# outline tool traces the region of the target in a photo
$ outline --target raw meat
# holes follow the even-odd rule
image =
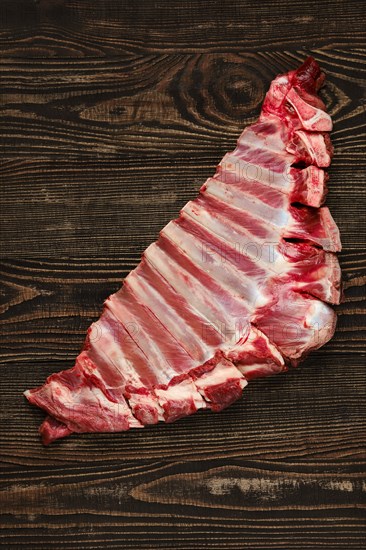
[[[265,98],[259,121],[244,130],[234,151],[224,156],[214,176],[202,186],[199,196],[184,207],[179,216],[162,230],[159,239],[146,250],[138,267],[129,274],[120,290],[107,299],[101,318],[90,327],[84,347],[72,369],[51,375],[43,386],[24,392],[29,401],[47,411],[48,415],[40,430],[45,444],[72,433],[122,431],[163,421],[171,422],[206,407],[218,412],[239,398],[249,379],[285,371],[296,364],[310,351],[323,345],[334,333],[336,316],[329,304],[339,304],[341,274],[335,253],[341,248],[338,230],[327,207],[323,206],[328,176],[324,170],[330,163],[332,149],[328,134],[332,127],[331,119],[317,93],[325,78],[314,59],[308,58],[300,68],[276,78]]]

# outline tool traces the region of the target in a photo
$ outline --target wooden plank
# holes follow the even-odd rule
[[[257,51],[265,49],[282,49],[297,48],[299,43],[306,47],[338,48],[348,45],[363,48],[365,35],[363,3],[356,0],[339,0],[335,2],[319,2],[315,0],[277,0],[274,6],[272,0],[263,0],[258,3],[230,0],[206,0],[204,10],[199,2],[192,0],[146,0],[142,3],[130,0],[18,0],[1,0],[1,20],[2,32],[0,46],[3,53],[10,57],[82,57],[111,56],[123,53],[172,52],[243,51]]]
[[[40,155],[76,156],[85,155],[128,155],[136,159],[146,154],[175,156],[196,154],[202,156],[213,153],[218,161],[223,152],[232,149],[244,126],[256,120],[265,94],[274,75],[297,67],[309,53],[302,50],[291,53],[271,52],[236,54],[158,54],[146,56],[125,56],[115,59],[75,60],[4,60],[1,67],[3,78],[3,106],[1,111],[0,126],[4,153],[25,158]],[[314,49],[313,53],[327,73],[328,79],[322,95],[335,124],[332,137],[337,153],[360,156],[365,153],[364,139],[364,124],[365,56],[362,51],[321,51]]]
[[[125,253],[121,258],[94,258],[32,261],[28,260],[3,260],[0,278],[4,290],[2,302],[2,318],[0,325],[2,332],[3,362],[43,362],[49,359],[72,362],[80,349],[88,327],[100,314],[103,302],[108,295],[118,290],[122,279],[139,262],[139,254]],[[341,260],[344,282],[345,302],[336,308],[339,316],[337,332],[323,353],[331,355],[341,352],[352,354],[365,352],[365,323],[366,297],[365,293],[366,273],[366,255],[358,251],[342,253]],[[60,365],[54,369],[59,370],[66,367]]]
[[[271,549],[310,548],[312,544],[343,550],[347,540],[347,547],[361,549],[363,523],[362,468],[359,463],[342,462],[338,463],[308,464],[301,461],[291,464],[278,461],[248,461],[229,459],[225,465],[212,459],[188,464],[180,462],[167,463],[147,461],[135,462],[112,462],[101,465],[86,463],[81,468],[79,464],[59,465],[49,469],[11,467],[5,471],[5,485],[0,494],[0,503],[6,518],[5,528],[0,536],[3,546],[20,548],[26,542],[27,549],[52,548],[57,540],[57,548],[104,548],[107,539],[109,548],[145,549],[166,548],[196,549],[202,547],[218,550],[229,548]],[[28,503],[33,502],[31,514]]]
[[[199,461],[206,458],[226,459],[234,456],[250,460],[283,460],[294,461],[301,459],[310,461],[335,460],[355,460],[364,457],[366,432],[364,415],[366,374],[363,356],[327,353],[324,349],[309,357],[302,366],[285,374],[251,382],[244,392],[244,397],[220,414],[204,411],[171,424],[161,424],[142,429],[121,433],[75,435],[59,441],[48,448],[41,446],[37,430],[45,414],[26,402],[21,391],[42,384],[47,376],[58,369],[72,365],[48,359],[42,362],[15,362],[2,366],[2,410],[6,412],[6,422],[2,423],[0,430],[1,445],[0,458],[3,463],[47,466],[73,462],[79,462],[81,468],[85,461],[101,463],[105,460],[125,461],[134,460],[137,465],[143,460],[186,460]]]
[[[163,550],[231,549],[270,550],[361,548],[364,540],[363,482],[365,438],[365,293],[365,227],[361,206],[365,191],[364,87],[365,83],[363,4],[357,1],[269,0],[254,4],[244,1],[145,0],[139,3],[128,0],[2,0],[0,7],[0,34],[2,85],[0,120],[2,134],[1,193],[1,328],[2,332],[0,456],[1,547],[33,550],[111,548]],[[90,434],[73,436],[44,449],[36,431],[45,414],[26,402],[21,391],[42,383],[50,373],[71,367],[83,341],[87,326],[99,315],[104,298],[119,287],[121,279],[138,263],[140,252],[155,239],[158,232],[197,191],[226,151],[232,149],[242,128],[255,120],[272,76],[295,66],[311,52],[327,72],[328,82],[321,94],[336,124],[332,136],[335,147],[328,204],[341,230],[344,248],[341,256],[346,300],[338,309],[338,332],[329,344],[309,357],[301,367],[284,375],[250,382],[243,399],[218,415],[206,411],[173,424],[116,434]]]
[[[2,256],[18,259],[96,256],[105,257],[122,255],[126,252],[135,252],[137,257],[157,236],[159,231],[172,219],[176,218],[180,210],[187,201],[196,197],[199,188],[209,176],[213,175],[216,165],[223,155],[223,150],[216,154],[209,152],[203,158],[195,152],[189,158],[178,156],[170,158],[165,155],[141,156],[135,159],[115,156],[107,158],[66,158],[59,156],[53,159],[8,157],[3,159],[0,168],[0,177],[4,182],[0,192],[3,207],[0,227],[3,237]],[[341,231],[344,249],[358,248],[362,250],[366,239],[366,225],[360,219],[360,203],[365,195],[364,178],[366,163],[363,158],[356,159],[337,152],[330,170],[329,192],[327,203]],[[19,212],[22,212],[22,224],[19,223]]]

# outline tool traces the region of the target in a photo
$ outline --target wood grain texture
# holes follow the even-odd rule
[[[127,275],[139,262],[141,256],[126,251],[123,256],[115,258],[88,258],[32,261],[28,260],[3,260],[0,278],[4,291],[0,310],[3,314],[0,324],[2,330],[3,362],[14,362],[45,361],[49,358],[72,362],[79,351],[88,327],[101,313],[104,301],[108,295],[117,291],[121,284],[122,277]],[[340,257],[344,282],[344,302],[337,307],[338,317],[338,325],[336,334],[326,347],[326,354],[348,353],[352,355],[365,352],[366,272],[366,254],[359,251],[344,252]],[[61,365],[57,370],[65,367]]]
[[[166,55],[87,61],[4,61],[4,103],[0,115],[5,155],[1,162],[0,173],[8,185],[2,188],[3,214],[0,227],[4,238],[2,254],[11,257],[16,249],[16,258],[117,254],[132,241],[132,247],[141,251],[153,240],[159,231],[197,191],[227,150],[232,150],[243,127],[256,119],[266,90],[274,74],[285,71],[301,62],[305,52],[292,53]],[[315,51],[316,55],[328,75],[328,82],[322,93],[335,124],[332,138],[335,149],[328,202],[342,233],[343,245],[349,248],[363,248],[366,237],[366,223],[360,223],[360,197],[364,188],[365,122],[364,117],[365,57],[358,52],[349,54],[345,51],[334,53]],[[18,202],[24,205],[22,225],[17,224]]]
[[[327,462],[321,465],[299,462],[289,465],[285,462],[261,461],[246,461],[229,459],[223,467],[216,459],[193,463],[179,462],[165,463],[157,461],[126,462],[106,462],[101,466],[88,463],[81,466],[56,466],[51,469],[11,467],[4,472],[14,499],[8,500],[6,491],[1,492],[0,501],[8,522],[1,538],[12,546],[22,545],[26,539],[28,548],[52,548],[55,540],[62,541],[58,548],[103,548],[107,539],[109,548],[170,549],[174,539],[174,548],[195,549],[202,547],[218,550],[225,548],[309,548],[314,540],[322,547],[344,550],[346,541],[348,547],[358,549],[362,548],[363,500],[362,464],[341,461],[337,466]],[[31,514],[28,506],[31,501],[33,505]]]
[[[204,7],[196,0],[146,0],[140,2],[126,0],[2,0],[1,5],[3,28],[0,46],[8,57],[80,57],[113,56],[120,53],[177,52],[235,51],[297,48],[299,43],[307,47],[338,48],[351,43],[356,47],[364,47],[365,31],[363,22],[364,10],[362,2],[355,0],[320,1],[314,0],[277,0],[275,4],[270,0],[258,2],[230,0],[205,0]]]
[[[159,231],[172,219],[176,218],[180,210],[188,200],[196,196],[199,188],[209,176],[213,175],[216,165],[223,155],[223,151],[201,157],[194,150],[189,158],[179,155],[170,158],[164,155],[140,155],[136,158],[128,158],[124,155],[98,158],[64,158],[60,155],[51,159],[44,158],[4,157],[0,163],[0,175],[6,184],[1,191],[3,208],[0,227],[3,238],[2,254],[6,257],[16,259],[42,258],[46,259],[64,257],[118,256],[122,253],[136,251],[136,257],[155,239]],[[366,237],[366,225],[360,218],[366,163],[362,156],[355,167],[355,158],[337,151],[330,171],[329,192],[327,202],[341,231],[343,247],[347,250],[356,249],[363,250]],[[18,223],[19,204],[23,205],[22,224]]]
[[[241,457],[247,459],[266,459],[295,461],[300,458],[310,461],[364,459],[366,442],[364,408],[366,376],[363,357],[350,357],[346,354],[328,355],[325,350],[312,355],[303,366],[284,375],[279,375],[269,380],[258,380],[250,383],[243,398],[220,414],[205,411],[173,424],[163,424],[119,434],[89,434],[72,436],[47,448],[41,446],[37,429],[44,416],[41,411],[25,403],[22,393],[27,387],[42,384],[46,376],[59,369],[70,365],[55,361],[10,363],[5,367],[7,374],[2,376],[3,385],[2,400],[7,420],[1,432],[3,443],[0,456],[5,463],[16,464],[43,464],[47,467],[54,464],[78,462],[82,466],[85,460],[101,464],[106,460],[135,460],[137,465],[142,459],[186,459],[189,463],[215,457],[221,459],[223,466],[229,457]]]
[[[1,288],[0,487],[0,547],[37,550],[60,549],[189,550],[208,549],[293,550],[298,549],[361,550],[365,542],[365,330],[366,226],[364,213],[365,185],[365,65],[363,5],[360,1],[268,0],[254,4],[247,1],[145,0],[3,0],[0,4],[2,99],[0,108],[1,148],[0,174]],[[338,308],[338,326],[334,339],[288,374],[250,382],[243,399],[219,414],[203,412],[177,422],[119,434],[86,434],[59,441],[49,448],[41,447],[37,430],[44,414],[26,402],[21,392],[42,383],[50,373],[72,366],[89,324],[99,316],[104,299],[115,290],[162,228],[197,191],[226,151],[232,149],[242,128],[255,120],[272,77],[297,65],[309,53],[314,54],[329,78],[321,94],[335,123],[332,138],[336,151],[330,171],[328,204],[342,233],[343,249],[340,260],[343,272],[345,300]]]
[[[225,151],[232,149],[243,127],[257,119],[264,96],[274,75],[287,71],[301,63],[308,53],[301,50],[294,52],[283,52],[184,54],[160,54],[89,60],[5,60],[1,66],[3,77],[3,105],[0,118],[4,153],[32,158],[36,155],[80,156],[86,154],[94,156],[105,155],[131,157],[137,162],[147,155],[172,158],[183,155],[191,156],[192,152],[200,158],[212,155],[213,162],[217,162]],[[328,79],[322,95],[336,126],[332,138],[338,155],[365,154],[364,99],[366,76],[364,52],[342,50],[336,53],[311,50],[327,73]]]

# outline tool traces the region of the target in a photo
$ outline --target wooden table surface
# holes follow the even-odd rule
[[[0,503],[2,518],[1,544],[4,548],[63,549],[121,548],[138,550],[149,549],[361,549],[365,540],[364,520],[365,380],[365,210],[365,48],[364,3],[359,1],[265,0],[260,2],[200,0],[2,0],[0,6],[2,73],[1,245],[2,269],[1,457],[2,461]],[[142,251],[211,174],[225,152],[232,149],[242,128],[257,118],[265,92],[276,74],[296,67],[310,52],[320,63],[329,78],[322,94],[335,123],[332,137],[336,153],[330,171],[329,207],[341,231],[344,249],[340,256],[344,276],[345,302],[337,308],[340,320],[333,340],[290,374],[251,382],[243,398],[221,414],[201,413],[172,424],[124,433],[75,435],[44,449],[36,432],[44,414],[26,402],[21,392],[42,383],[50,373],[72,366],[89,324],[99,316],[104,298],[119,288],[121,279],[138,263]]]

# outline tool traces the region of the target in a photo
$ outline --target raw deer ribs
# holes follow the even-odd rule
[[[118,432],[163,421],[171,422],[205,408],[219,411],[239,398],[248,380],[284,371],[298,363],[310,350],[320,347],[332,337],[337,317],[329,304],[339,303],[341,274],[335,253],[341,249],[338,229],[327,207],[323,206],[328,176],[324,170],[330,164],[332,149],[328,133],[333,125],[317,92],[325,78],[314,59],[308,58],[301,67],[275,79],[266,95],[259,121],[244,130],[234,151],[225,155],[213,176],[202,186],[199,196],[184,207],[179,216],[162,230],[158,239],[143,254],[141,262],[126,278],[121,289],[106,300],[102,315],[89,329],[85,344],[73,368],[50,376],[43,386],[25,392],[27,399],[49,413],[40,429],[45,444],[75,432]]]

